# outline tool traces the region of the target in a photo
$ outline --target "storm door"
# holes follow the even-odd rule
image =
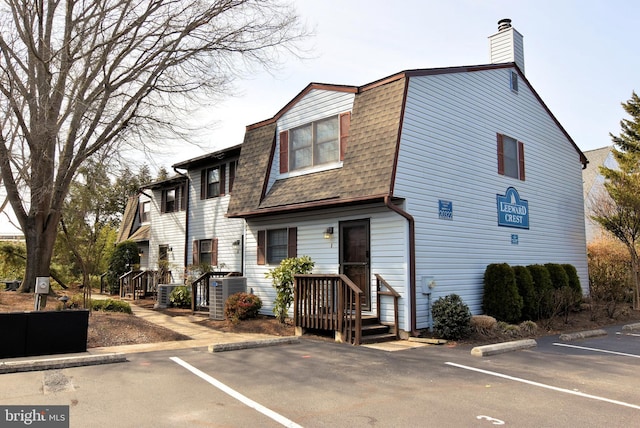
[[[367,311],[371,310],[371,297],[369,231],[369,219],[361,220],[340,222],[339,230],[340,250],[340,273],[344,274],[360,288],[363,292],[361,303],[362,309]]]

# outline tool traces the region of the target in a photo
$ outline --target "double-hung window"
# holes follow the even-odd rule
[[[202,266],[209,268],[218,265],[218,238],[211,239],[193,240],[192,259],[193,265]]]
[[[349,112],[309,123],[280,133],[280,172],[283,173],[307,169],[325,165],[336,164],[343,159],[344,153],[348,138],[351,114]]]
[[[186,204],[186,194],[184,184],[173,188],[162,190],[161,211],[163,213],[169,213],[181,211],[185,210]]]
[[[498,173],[505,176],[523,180],[525,180],[525,169],[524,144],[511,137],[501,134],[497,134]]]
[[[257,251],[257,264],[262,265],[266,264],[271,265],[276,265],[286,258],[297,257],[297,228],[280,228],[282,229],[258,230],[257,242],[258,246]]]

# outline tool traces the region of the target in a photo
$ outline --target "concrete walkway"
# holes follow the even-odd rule
[[[127,354],[132,353],[203,347],[221,344],[234,344],[244,342],[254,342],[262,340],[268,341],[277,338],[277,336],[263,334],[227,333],[196,324],[200,318],[191,315],[183,316],[169,316],[157,311],[142,308],[132,303],[131,308],[134,315],[149,322],[166,328],[190,338],[190,340],[185,340],[105,347],[91,348],[87,349],[90,354],[121,353]]]

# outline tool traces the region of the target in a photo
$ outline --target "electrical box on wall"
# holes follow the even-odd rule
[[[37,277],[36,280],[35,289],[35,293],[38,294],[48,294],[49,292],[50,285],[49,281],[49,277]]]
[[[435,288],[436,284],[434,277],[430,276],[422,276],[421,279],[421,288],[422,294],[427,295],[431,294],[433,288]]]

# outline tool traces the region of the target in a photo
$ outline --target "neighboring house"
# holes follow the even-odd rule
[[[196,267],[202,265],[209,266],[215,270],[233,272],[242,272],[244,220],[238,219],[227,219],[226,213],[233,190],[240,150],[239,145],[172,165],[174,169],[186,170],[186,175],[189,179],[188,209],[186,227],[187,235],[184,266]]]
[[[618,169],[618,165],[613,154],[613,145],[584,152],[589,160],[589,164],[583,172],[583,192],[585,207],[585,219],[586,239],[588,243],[594,240],[608,236],[607,232],[596,222],[591,219],[593,212],[591,207],[598,203],[599,199],[606,196],[606,190],[603,185],[605,181],[603,176],[600,172],[600,167],[604,167],[612,169]]]
[[[126,207],[117,241],[132,240],[137,243],[141,259],[140,264],[141,270],[166,271],[169,275],[165,282],[180,283],[204,270],[242,272],[244,220],[238,219],[227,219],[226,215],[240,153],[240,145],[175,164],[173,169],[186,171],[171,178],[154,182],[142,187],[138,195],[130,198]]]
[[[554,262],[574,264],[586,291],[588,279],[582,191],[582,171],[588,160],[525,78],[522,36],[503,20],[498,33],[490,37],[491,63],[486,65],[404,71],[360,87],[311,83],[271,118],[247,127],[227,216],[246,220],[244,273],[248,287],[263,300],[263,312],[270,314],[276,292],[264,275],[286,257],[309,255],[315,263],[314,273],[344,273],[364,292],[362,307],[365,313],[377,311],[376,280],[380,276],[399,293],[399,326],[407,335],[430,326],[430,305],[436,298],[456,292],[476,315],[482,312],[483,275],[487,264],[504,262],[514,265]],[[385,303],[381,311],[382,322],[392,320],[393,310]]]
[[[118,243],[129,240],[137,243],[140,259],[140,265],[142,269],[148,268],[148,258],[150,234],[150,213],[151,199],[148,195],[142,194],[130,196],[127,202],[116,241]]]

